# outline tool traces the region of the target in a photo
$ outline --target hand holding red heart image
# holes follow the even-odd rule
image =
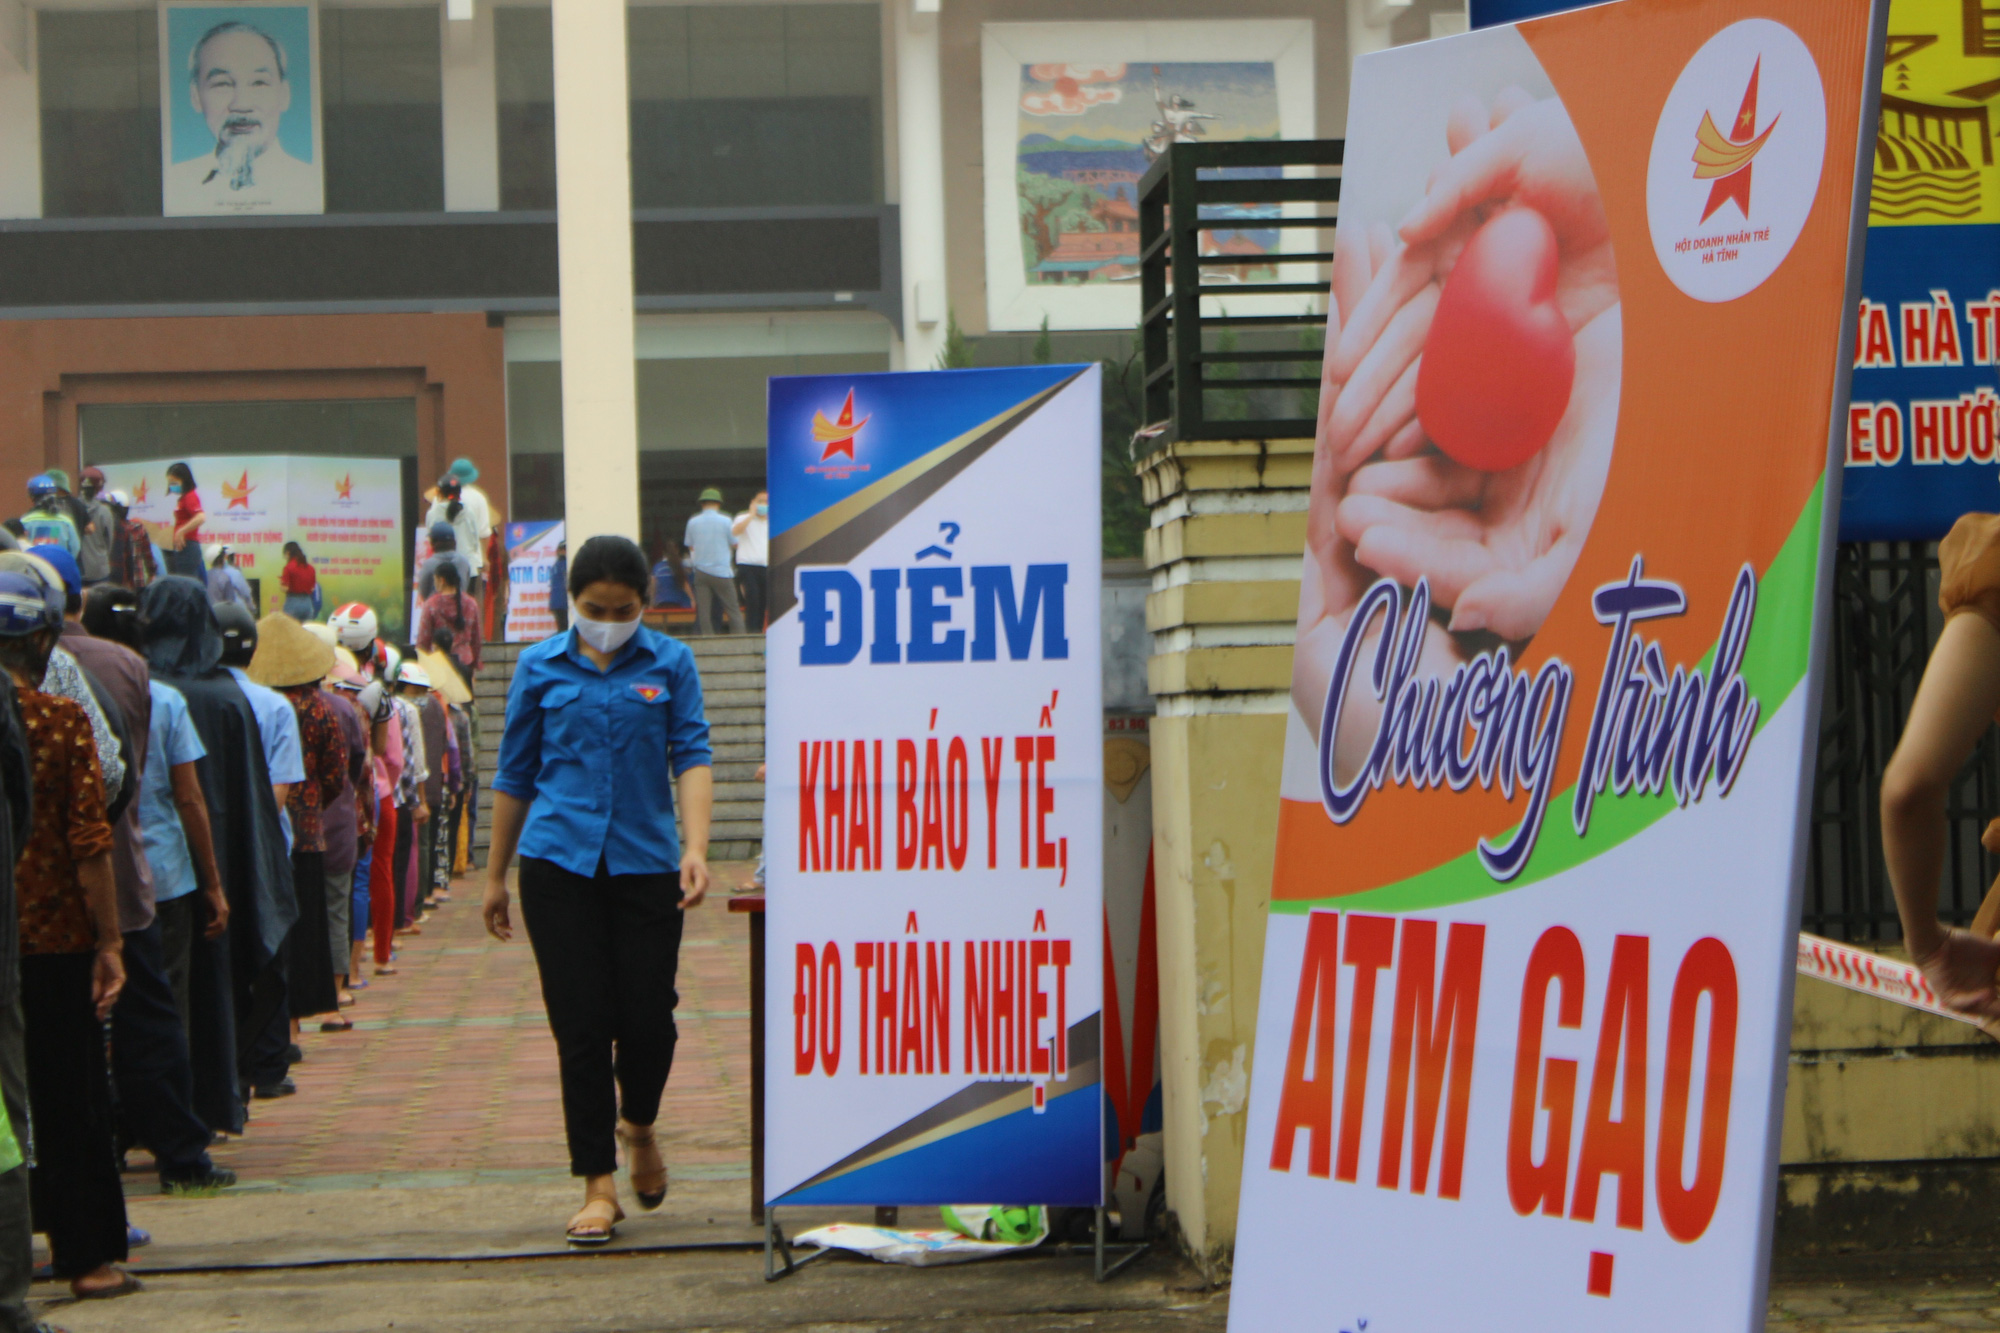
[[[1434,604],[1452,611],[1452,631],[1485,630],[1517,642],[1532,637],[1558,597],[1590,528],[1608,471],[1616,423],[1621,347],[1616,270],[1604,210],[1587,157],[1560,102],[1509,89],[1487,106],[1466,98],[1449,113],[1446,158],[1398,230],[1345,228],[1336,246],[1334,295],[1339,331],[1327,353],[1319,445],[1326,477],[1315,494],[1310,532],[1327,614],[1339,617],[1344,592],[1377,575],[1430,583]],[[1327,502],[1335,506],[1331,533],[1320,517]]]

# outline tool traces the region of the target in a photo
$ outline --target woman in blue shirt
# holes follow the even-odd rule
[[[572,1244],[603,1245],[622,1216],[615,1187],[616,1141],[624,1143],[633,1190],[643,1208],[658,1208],[666,1193],[668,1175],[652,1130],[675,1050],[675,979],[684,910],[700,903],[711,881],[706,859],[712,801],[711,752],[696,664],[687,645],[640,624],[649,593],[648,565],[635,542],[602,534],[585,542],[567,568],[573,627],[522,652],[510,691],[497,770],[484,912],[487,929],[504,942],[512,937],[506,871],[519,848],[521,903],[558,1052],[571,1172],[585,1179],[585,1203],[566,1228]]]

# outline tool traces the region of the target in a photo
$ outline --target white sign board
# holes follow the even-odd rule
[[[1100,374],[1096,367],[1034,366],[1009,369],[773,379],[769,396],[773,613],[768,638],[766,1197],[771,1204],[1099,1203],[1104,1172],[1100,1054],[1103,782],[1099,623]]]

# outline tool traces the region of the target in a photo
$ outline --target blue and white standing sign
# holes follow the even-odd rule
[[[1100,1062],[1103,939],[1099,460],[1101,371],[1074,366],[773,378],[769,388],[772,602],[767,644],[766,1202],[774,1205],[992,1203],[1097,1205],[1103,1197],[1104,1138]]]

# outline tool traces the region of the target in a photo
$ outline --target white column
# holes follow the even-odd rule
[[[0,0],[0,218],[34,218],[42,215],[42,196],[38,84],[33,68],[34,16],[19,0]]]
[[[443,17],[442,109],[445,207],[447,211],[497,211],[500,201],[493,3],[463,0],[470,12],[469,18]]]
[[[554,80],[566,522],[572,549],[588,536],[605,532],[639,538],[634,308],[625,7],[622,0],[553,0]]]
[[[887,0],[895,28],[897,150],[903,299],[902,362],[906,369],[933,369],[944,341],[947,309],[944,182],[943,177],[937,0]]]

